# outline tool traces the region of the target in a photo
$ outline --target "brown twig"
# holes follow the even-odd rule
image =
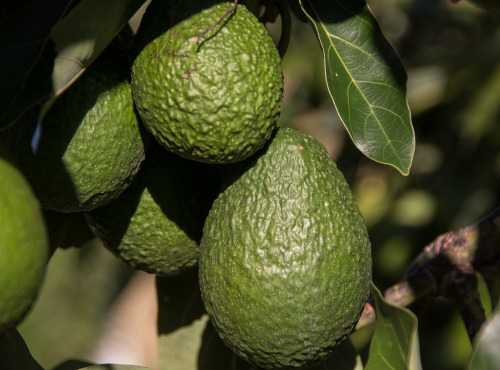
[[[205,34],[211,31],[223,21],[224,19],[235,11],[239,0],[235,0],[233,4],[223,15],[219,20],[200,34],[197,39],[197,44],[200,44],[201,40]]]
[[[477,223],[468,226],[439,236],[423,249],[422,253],[415,259],[402,281],[387,289],[384,293],[385,299],[390,303],[401,306],[409,306],[423,300],[435,298],[441,296],[451,299],[456,303],[466,327],[471,340],[474,338],[485,319],[485,314],[479,298],[479,294],[477,290],[477,272],[487,275],[498,275],[500,268],[500,206]],[[366,307],[358,323],[357,329],[369,325],[375,321],[375,310]],[[372,305],[369,301],[366,306]]]

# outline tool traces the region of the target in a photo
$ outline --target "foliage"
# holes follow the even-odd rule
[[[464,2],[454,6],[445,2],[378,0],[368,5],[362,0],[276,0],[276,7],[282,11],[283,29],[277,29],[269,0],[262,19],[267,19],[269,32],[291,42],[283,59],[285,75],[285,98],[280,125],[294,127],[319,136],[348,179],[369,228],[374,254],[374,283],[384,290],[405,276],[405,270],[422,247],[442,232],[475,222],[498,202],[500,166],[498,130],[500,90],[498,5],[493,1],[473,1],[494,12],[483,12]],[[38,2],[26,0],[2,5],[0,19],[0,53],[4,66],[0,71],[0,130],[10,125],[26,110],[41,102],[40,120],[60,94],[77,79],[119,32],[143,4],[144,0],[112,1],[79,0]],[[138,367],[119,365],[97,365],[84,361],[65,361],[69,357],[83,357],[90,352],[99,332],[96,324],[115,297],[132,278],[134,272],[102,254],[95,240],[78,249],[58,250],[50,262],[46,285],[30,317],[15,331],[0,339],[0,368],[37,368],[66,369],[133,369]],[[413,303],[408,309],[386,301],[374,285],[372,293],[376,323],[358,328],[349,342],[321,367],[353,369],[391,367],[395,369],[455,369],[459,368],[488,369],[499,362],[498,343],[498,307],[480,330],[471,345],[454,306],[437,295]],[[162,368],[187,368],[188,363],[203,369],[199,356],[217,344],[196,294],[196,279],[185,279],[186,288],[171,292],[162,277],[158,281],[160,354],[169,353],[168,363],[161,357]],[[248,369],[247,365],[222,346],[217,360],[233,369]],[[496,302],[498,297],[498,276],[485,274],[487,301]],[[60,322],[67,322],[70,332],[57,328],[62,335],[51,337],[54,320],[46,318],[53,312],[65,312],[56,316]],[[293,13],[293,32],[286,28],[288,7]],[[43,354],[50,348],[57,355],[43,359]],[[74,345],[68,354],[64,349],[67,343]],[[75,336],[77,331],[82,341],[63,336]],[[315,35],[319,43],[311,44],[311,35]],[[62,297],[69,294],[71,298],[60,304]],[[456,364],[447,352],[459,359]],[[180,353],[189,353],[189,362]]]

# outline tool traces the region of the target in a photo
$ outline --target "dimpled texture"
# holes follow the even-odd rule
[[[240,6],[210,32],[197,45],[198,35],[217,22],[233,3],[225,2],[211,6],[193,15],[186,14],[192,1],[187,3],[154,1],[144,16],[138,35],[139,45],[144,45],[132,65],[132,92],[140,115],[146,127],[165,148],[183,157],[202,162],[215,163],[227,163],[239,161],[251,155],[264,145],[277,125],[282,101],[283,81],[279,55],[272,40],[261,23],[244,6]],[[159,35],[153,33],[165,24],[172,24],[171,28]],[[199,3],[192,7],[203,7]]]
[[[0,157],[0,288],[0,332],[14,326],[21,321],[35,299],[43,279],[49,250],[47,236],[39,203],[25,179],[19,171],[8,162]]]
[[[22,172],[26,175],[44,209],[63,212],[87,211],[103,205],[114,199],[129,186],[145,157],[145,147],[150,136],[140,125],[134,110],[128,72],[110,61],[98,59],[54,104],[43,120],[40,141],[35,153],[31,150],[30,143],[37,122],[37,111],[30,112],[17,124],[5,133],[0,133],[4,140],[9,142]]]
[[[245,360],[264,368],[297,368],[309,366],[324,360],[352,331],[368,298],[371,275],[371,257],[370,244],[365,224],[344,178],[322,145],[311,137],[291,129],[279,129],[268,145],[254,157],[235,166],[227,186],[214,203],[205,224],[200,256],[200,286],[207,311],[224,342]]]
[[[204,222],[212,202],[216,195],[219,184],[213,177],[205,164],[187,160],[167,152],[162,148],[158,148],[164,153],[154,152],[153,158],[139,174],[139,179],[116,200],[89,213],[87,218],[95,234],[102,240],[104,245],[130,266],[156,275],[173,275],[181,273],[197,265],[199,254],[199,243]]]

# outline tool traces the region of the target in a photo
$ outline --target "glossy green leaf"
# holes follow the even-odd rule
[[[337,0],[301,0],[301,6],[311,21],[323,51],[327,86],[340,117],[353,141],[360,151],[375,161],[393,166],[406,176],[409,172],[414,154],[415,140],[411,117],[406,97],[406,71],[398,55],[384,36],[376,20],[364,0],[341,1]]]
[[[378,289],[372,284],[371,290],[375,305],[376,317],[375,331],[370,348],[369,357],[365,369],[370,370],[388,369],[397,370],[421,370],[417,328],[417,318],[412,312],[405,308],[393,305],[386,302]]]
[[[16,1],[4,1],[0,8],[0,129],[9,125],[30,107],[49,97],[51,90],[51,75],[55,54],[54,47],[50,40],[50,29],[79,1],[57,0],[40,1],[30,0],[18,0]]]
[[[44,104],[43,113],[52,105],[56,98],[76,80],[104,49],[127,23],[137,10],[141,7],[145,0],[83,0],[52,29],[51,35],[57,54],[52,75],[52,97]]]
[[[0,369],[4,369],[8,370],[12,369],[35,370],[43,370],[43,369],[32,356],[27,346],[22,337],[17,330],[14,330],[8,334],[4,333],[0,334]]]
[[[469,367],[470,370],[488,370],[498,368],[500,361],[500,308],[497,304],[497,306],[490,318],[486,321],[474,341],[473,351]]]

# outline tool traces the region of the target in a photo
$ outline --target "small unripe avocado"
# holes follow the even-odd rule
[[[307,367],[326,359],[350,334],[358,320],[368,297],[371,277],[371,254],[369,238],[364,222],[345,179],[322,145],[312,137],[290,129],[279,129],[266,146],[253,157],[234,165],[228,172],[223,190],[215,201],[206,221],[200,248],[200,287],[206,308],[214,326],[225,343],[244,359],[260,367],[271,369]]]
[[[104,206],[87,213],[87,217],[93,231],[112,252],[129,265],[135,268],[159,275],[176,275],[197,265],[199,256],[199,244],[205,219],[219,188],[218,175],[208,165],[185,159],[168,152],[159,146],[153,146],[149,158],[139,173],[137,180],[117,199]]]
[[[265,28],[245,6],[237,6],[236,10],[218,23],[226,11],[233,6],[231,2],[187,0],[179,1],[154,0],[147,9],[136,37],[138,52],[132,67],[132,93],[139,113],[145,126],[166,149],[186,158],[206,163],[228,163],[242,160],[254,153],[264,145],[277,125],[282,102],[283,82],[279,53]],[[212,26],[216,26],[204,35],[203,33]]]

